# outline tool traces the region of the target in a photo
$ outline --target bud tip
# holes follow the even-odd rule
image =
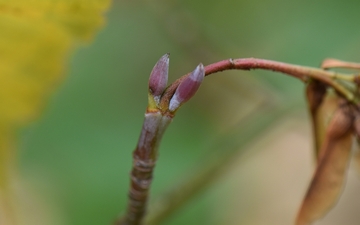
[[[149,82],[149,90],[151,94],[155,97],[159,98],[165,89],[167,84],[168,78],[169,58],[170,53],[167,53],[161,57],[155,65],[150,75]]]
[[[184,103],[194,96],[199,87],[202,82],[205,75],[205,70],[203,64],[200,63],[191,74],[182,81],[177,88],[174,94],[174,95],[171,99],[169,105],[169,109],[170,111],[174,111],[180,107],[180,105]]]

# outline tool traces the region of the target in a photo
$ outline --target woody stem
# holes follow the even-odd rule
[[[172,119],[169,115],[162,115],[159,111],[147,110],[139,140],[136,148],[133,153],[133,167],[131,173],[128,207],[126,215],[114,223],[117,225],[138,225],[142,224],[146,209],[153,172],[157,158],[159,145],[163,134]]]

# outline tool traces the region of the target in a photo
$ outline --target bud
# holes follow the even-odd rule
[[[205,70],[203,65],[199,64],[193,72],[186,78],[180,83],[175,92],[175,93],[171,99],[169,105],[169,109],[170,111],[174,111],[177,109],[184,103],[194,96],[199,87],[202,82],[205,75]]]
[[[149,88],[150,94],[154,97],[155,101],[159,101],[161,95],[165,89],[167,84],[168,78],[169,58],[169,53],[167,53],[160,58],[154,67],[150,75],[149,82]]]

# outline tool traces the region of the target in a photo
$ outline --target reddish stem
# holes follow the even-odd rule
[[[274,71],[283,73],[292,76],[301,80],[306,81],[310,77],[320,81],[332,87],[347,99],[352,102],[354,102],[354,97],[352,93],[351,93],[333,79],[338,74],[331,71],[326,71],[321,69],[302,66],[262,59],[252,58],[244,58],[242,59],[230,59],[217,62],[209,65],[205,67],[205,76],[226,70],[231,70],[235,69],[242,70],[261,69]],[[190,74],[186,74],[178,79],[174,82],[167,88],[162,96],[160,105],[163,110],[166,110],[169,102],[179,84]]]

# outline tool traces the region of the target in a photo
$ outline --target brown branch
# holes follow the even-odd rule
[[[153,171],[157,158],[157,150],[161,140],[162,135],[178,109],[169,110],[169,103],[177,89],[179,99],[184,102],[191,98],[200,84],[194,86],[194,88],[187,88],[183,86],[186,84],[192,84],[203,81],[201,76],[208,75],[226,70],[230,70],[237,69],[242,70],[261,69],[279,72],[292,76],[304,82],[311,78],[330,86],[350,102],[357,103],[358,99],[355,99],[354,94],[335,79],[345,78],[349,82],[356,77],[350,77],[346,75],[320,69],[301,66],[261,59],[252,58],[236,59],[230,59],[211,64],[203,68],[201,64],[193,71],[191,78],[190,73],[181,77],[169,86],[162,95],[159,102],[158,96],[154,96],[160,88],[162,89],[164,84],[163,79],[167,78],[168,54],[159,59],[161,63],[156,64],[151,75],[149,90],[149,104],[145,115],[145,119],[137,147],[133,154],[134,161],[131,176],[131,184],[129,194],[129,203],[127,212],[124,218],[119,219],[116,223],[118,225],[138,225],[142,224],[146,209]],[[183,85],[178,89],[181,83]]]
[[[157,159],[158,151],[157,151],[163,134],[172,118],[167,115],[163,115],[157,111],[149,111],[147,110],[140,137],[136,148],[133,154],[133,167],[131,173],[131,183],[130,187],[128,208],[125,217],[119,219],[115,224],[120,225],[137,225],[142,224],[142,221],[146,212],[146,208],[150,187],[151,186],[153,170]]]

